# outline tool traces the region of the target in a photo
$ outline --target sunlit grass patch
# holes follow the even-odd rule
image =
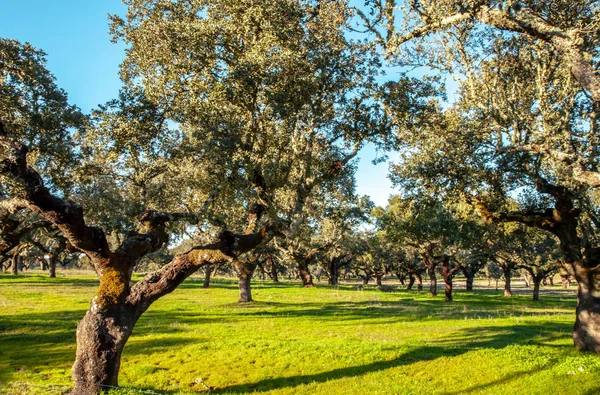
[[[547,394],[551,387],[564,394],[591,394],[599,392],[600,360],[596,355],[582,354],[573,349],[570,334],[576,300],[574,294],[543,295],[540,303],[532,302],[528,294],[505,298],[500,291],[456,292],[454,304],[413,291],[380,292],[374,286],[360,290],[354,286],[301,288],[294,284],[257,283],[254,288],[255,303],[238,305],[235,280],[219,279],[208,289],[202,289],[199,281],[195,279],[156,303],[141,317],[123,354],[120,385],[129,389],[121,393],[139,394],[141,390],[159,393],[219,393],[392,394]],[[56,283],[34,276],[0,276],[0,380],[7,393],[18,393],[18,383],[30,384],[32,393],[70,384],[70,369],[75,353],[75,328],[95,290],[93,276],[62,277]]]

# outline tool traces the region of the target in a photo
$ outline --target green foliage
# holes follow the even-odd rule
[[[15,40],[0,38],[0,118],[9,134],[28,146],[30,152],[30,163],[43,173],[54,186],[64,189],[72,183],[69,177],[76,156],[73,148],[72,133],[84,125],[85,118],[78,108],[68,103],[67,94],[56,85],[54,76],[46,69],[45,53],[28,43],[22,44]],[[2,182],[7,183],[3,176]]]

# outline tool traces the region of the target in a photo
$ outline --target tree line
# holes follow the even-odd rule
[[[121,353],[139,317],[155,302],[200,269],[209,275],[228,264],[239,276],[240,302],[252,300],[250,281],[257,268],[276,278],[284,261],[307,287],[314,285],[312,266],[319,261],[332,285],[348,267],[367,280],[395,271],[412,286],[428,275],[434,296],[439,271],[444,282],[446,300],[452,300],[453,277],[462,272],[470,289],[478,271],[503,272],[508,293],[514,269],[526,270],[533,282],[535,298],[543,279],[560,270],[578,282],[578,302],[573,337],[577,349],[600,352],[598,209],[599,64],[600,10],[596,1],[368,1],[358,9],[341,0],[284,0],[275,2],[195,0],[189,1],[130,1],[125,16],[110,15],[111,36],[128,47],[120,71],[123,84],[118,97],[85,114],[72,104],[45,66],[45,52],[8,38],[0,38],[0,260],[16,267],[27,249],[52,271],[58,262],[84,262],[98,274],[99,288],[77,330],[77,349],[73,372],[73,393],[86,394],[117,385]],[[400,158],[389,170],[398,192],[383,209],[356,193],[355,174],[359,151],[369,143],[384,151],[398,150]],[[131,281],[135,268],[152,263],[154,268],[141,281]],[[384,76],[388,67],[401,67],[399,75]],[[445,88],[450,77],[456,88]]]

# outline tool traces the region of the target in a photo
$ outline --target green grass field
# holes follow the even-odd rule
[[[529,294],[505,298],[495,290],[455,291],[454,303],[444,303],[443,294],[436,298],[414,291],[381,292],[373,287],[360,290],[355,286],[301,288],[296,284],[255,282],[253,288],[254,303],[238,305],[236,280],[217,279],[209,289],[201,289],[201,278],[189,280],[173,293],[158,301],[140,319],[124,352],[119,385],[128,389],[119,393],[204,393],[338,394],[600,394],[600,357],[575,351],[570,337],[576,299],[575,294],[542,294],[540,303],[532,302]],[[92,275],[62,274],[56,279],[47,279],[44,274],[19,276],[0,275],[0,393],[61,393],[69,388],[71,367],[75,352],[75,329],[95,291],[96,281]]]

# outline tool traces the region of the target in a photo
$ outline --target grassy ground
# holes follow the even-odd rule
[[[358,290],[356,286],[300,288],[296,284],[254,283],[255,303],[237,305],[237,289],[234,280],[218,279],[210,289],[202,289],[200,278],[185,282],[176,292],[158,301],[139,321],[123,354],[120,385],[128,388],[127,394],[208,392],[216,394],[253,392],[275,394],[568,394],[600,394],[600,357],[573,350],[570,336],[576,299],[574,294],[543,294],[540,303],[534,303],[527,294],[505,299],[498,290],[456,291],[454,303],[445,303],[442,295],[435,298],[413,291],[381,292],[373,288]],[[40,274],[21,276],[0,275],[0,389],[0,393],[57,393],[68,388],[75,349],[75,328],[95,290],[96,282],[92,276],[69,275],[50,280]]]

